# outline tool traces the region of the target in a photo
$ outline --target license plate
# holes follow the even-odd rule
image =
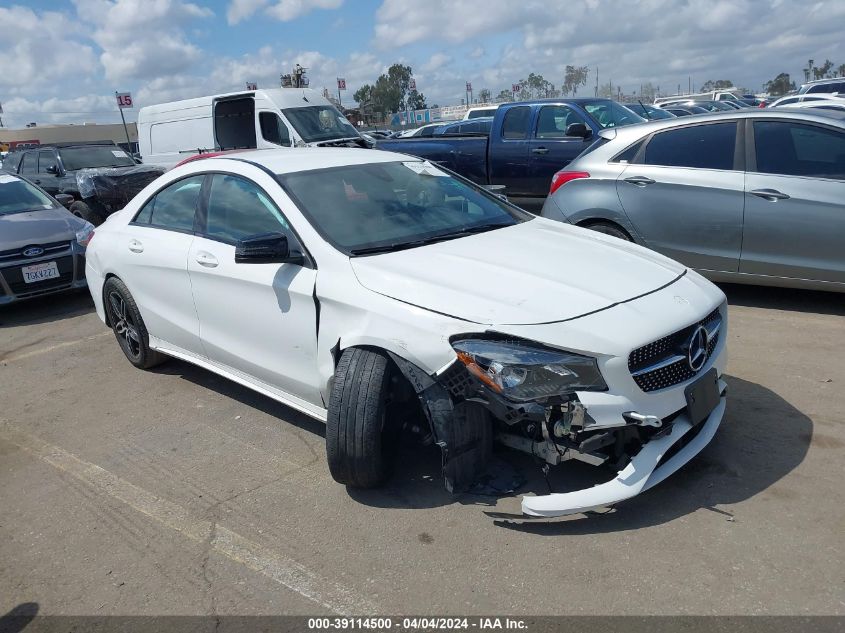
[[[23,277],[25,283],[36,283],[45,280],[59,277],[60,275],[55,261],[51,261],[22,267],[21,270]]]
[[[711,368],[708,372],[687,387],[686,386],[685,392],[688,414],[694,426],[704,421],[718,404],[720,400],[720,394],[718,384],[718,376],[715,368]]]

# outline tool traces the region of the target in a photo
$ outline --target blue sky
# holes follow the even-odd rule
[[[279,73],[288,72],[296,61],[310,68],[311,87],[334,89],[336,76],[346,77],[348,90],[342,97],[347,104],[360,84],[371,82],[393,62],[401,61],[413,67],[419,90],[431,101],[442,105],[461,102],[465,80],[496,93],[533,71],[560,86],[566,64],[590,66],[590,91],[598,68],[601,83],[611,80],[629,93],[647,82],[664,89],[687,85],[689,75],[696,86],[708,79],[726,78],[755,91],[779,72],[787,72],[800,81],[807,58],[845,63],[845,41],[840,32],[845,20],[845,3],[840,0],[709,0],[705,2],[681,0],[414,0],[103,0],[0,0],[0,78],[0,96],[5,124],[120,121],[113,104],[113,90],[131,91],[138,105],[240,89],[246,81],[257,81],[260,87],[277,87]],[[126,112],[134,120],[137,110]]]

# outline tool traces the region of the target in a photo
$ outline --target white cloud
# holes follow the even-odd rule
[[[92,38],[102,49],[100,60],[105,70],[106,78],[111,80],[144,79],[173,74],[186,70],[201,58],[202,50],[188,39],[184,27],[196,20],[213,16],[212,10],[180,0],[74,0],[80,17],[94,26]]]
[[[431,57],[426,63],[421,66],[421,70],[425,72],[432,72],[451,62],[453,58],[445,53],[438,52],[431,56]]]
[[[2,44],[0,48],[0,74],[5,95],[30,94],[68,75],[86,74],[96,67],[97,60],[92,47],[80,41],[84,31],[83,26],[64,13],[47,11],[38,13],[27,7],[13,5],[7,8],[0,7],[0,22],[3,26]]]
[[[275,0],[272,4],[270,0],[231,0],[227,10],[227,19],[229,24],[233,25],[250,17],[261,9],[268,15],[280,21],[286,22],[294,20],[316,9],[337,9],[342,5],[344,0]]]
[[[475,48],[469,53],[470,58],[477,59],[481,57],[485,54],[485,49],[481,46],[479,46]]]
[[[233,25],[252,16],[256,12],[268,4],[269,0],[231,0],[226,13],[228,24]]]

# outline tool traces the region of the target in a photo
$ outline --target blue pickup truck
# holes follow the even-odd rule
[[[450,135],[379,140],[376,148],[414,155],[442,165],[475,182],[484,185],[505,185],[508,197],[544,198],[548,193],[552,175],[570,162],[598,139],[598,132],[605,128],[639,123],[646,120],[610,99],[577,98],[573,99],[552,99],[502,104],[496,111],[489,136],[483,135],[454,136]]]

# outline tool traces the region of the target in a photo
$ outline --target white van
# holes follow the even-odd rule
[[[139,149],[144,163],[169,168],[190,156],[208,151],[240,149],[317,146],[369,146],[356,129],[328,100],[313,90],[301,88],[277,88],[207,96],[144,107],[140,109],[138,119],[138,133]]]

